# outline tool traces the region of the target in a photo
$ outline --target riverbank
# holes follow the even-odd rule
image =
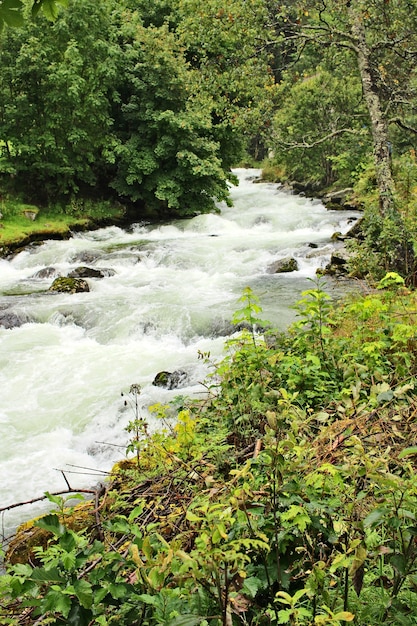
[[[41,209],[37,207],[12,201],[3,201],[0,212],[0,257],[6,257],[30,244],[48,239],[68,239],[73,233],[96,229],[114,224],[119,225],[126,225],[129,221],[126,215],[126,209],[120,204],[116,205],[106,202],[88,203],[77,208],[65,207],[58,209],[53,207]]]
[[[0,582],[8,617],[28,626],[48,621],[83,624],[133,624],[140,613],[142,624],[201,624],[286,623],[293,617],[300,623],[327,623],[337,626],[354,620],[379,625],[407,623],[416,612],[414,563],[417,556],[415,542],[417,449],[406,445],[415,439],[417,406],[416,396],[417,352],[410,333],[415,329],[416,294],[406,291],[398,277],[387,276],[379,291],[332,308],[321,289],[311,290],[298,305],[299,320],[286,335],[276,335],[274,345],[247,331],[232,343],[229,357],[216,368],[219,379],[206,401],[183,406],[174,420],[160,407],[166,431],[150,436],[145,422],[133,412],[131,435],[133,458],[116,465],[106,489],[98,490],[93,502],[74,509],[64,509],[65,501],[55,497],[57,509],[21,534],[21,555],[16,542],[11,555],[16,564]],[[257,300],[248,290],[241,310],[247,319],[259,314]]]

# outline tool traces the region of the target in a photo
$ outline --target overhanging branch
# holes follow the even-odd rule
[[[321,138],[311,143],[305,141],[299,142],[286,142],[279,140],[278,141],[279,144],[289,150],[292,149],[302,148],[309,149],[313,148],[337,136],[344,134],[352,134],[356,135],[363,134],[362,131],[355,130],[350,128],[343,128],[332,132]]]
[[[417,129],[413,127],[412,127],[405,123],[399,118],[393,118],[389,120],[390,125],[391,124],[396,124],[401,128],[408,131],[414,133],[412,134],[417,134]]]

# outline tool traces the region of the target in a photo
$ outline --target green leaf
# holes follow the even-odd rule
[[[400,459],[404,458],[408,456],[417,455],[417,446],[412,446],[402,450],[399,454],[398,457]]]
[[[45,612],[60,613],[66,618],[70,612],[71,606],[71,598],[60,591],[55,589],[50,589],[46,595],[43,603],[42,604],[42,610]]]
[[[14,27],[21,26],[24,22],[23,13],[22,15],[23,3],[19,0],[4,0],[0,5],[0,16],[1,20],[9,26]]]
[[[125,597],[127,593],[126,585],[121,583],[114,583],[110,584],[108,589],[110,593],[114,599],[121,599]]]
[[[293,613],[293,609],[283,609],[278,611],[278,623],[281,624],[291,624],[290,619]]]
[[[91,608],[93,601],[93,591],[90,583],[85,580],[81,579],[74,582],[73,586],[74,586],[75,593],[81,605],[82,606],[87,609]]]
[[[76,561],[76,555],[75,551],[71,551],[73,552],[64,552],[61,557],[63,565],[65,569],[65,570],[70,571],[74,569]]]
[[[394,392],[392,390],[388,390],[381,393],[377,396],[377,402],[381,404],[392,400],[394,396]]]
[[[67,531],[60,537],[59,544],[65,551],[70,552],[75,549],[76,545],[76,540],[73,532],[71,531]]]
[[[253,576],[245,579],[243,585],[242,589],[245,594],[251,598],[255,598],[258,591],[264,587],[264,583],[258,578]]]
[[[61,537],[66,531],[65,527],[61,524],[58,517],[54,512],[50,514],[45,516],[41,518],[35,522],[35,526],[41,528],[50,532],[56,536]]]
[[[157,596],[152,595],[148,594],[139,594],[141,595],[137,596],[138,600],[139,600],[148,605],[154,606],[158,606],[160,603]]]
[[[383,519],[385,515],[389,512],[388,509],[381,507],[382,508],[377,508],[375,509],[365,518],[363,523],[365,528],[376,525]]]
[[[87,610],[83,607],[77,604],[72,604],[71,609],[66,621],[66,626],[89,626],[91,622],[92,615],[90,610]]]
[[[40,0],[41,8],[43,13],[47,19],[51,21],[55,21],[58,15],[58,8],[56,0]]]
[[[404,555],[402,554],[393,554],[389,559],[389,561],[393,567],[397,570],[399,574],[404,575],[406,574],[407,565],[407,561]]]
[[[60,583],[64,581],[64,579],[61,574],[57,567],[53,567],[49,569],[43,568],[37,567],[39,568],[34,568],[30,578],[35,581],[40,582],[47,582],[51,583],[53,582]]]

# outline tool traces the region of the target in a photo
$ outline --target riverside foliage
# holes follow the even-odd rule
[[[174,420],[165,406],[151,408],[163,421],[165,430],[150,437],[142,427],[144,438],[139,447],[139,415],[137,400],[140,389],[132,389],[134,458],[116,466],[103,501],[72,510],[54,496],[59,509],[35,522],[33,546],[18,563],[16,543],[10,547],[6,574],[1,579],[1,624],[160,625],[177,626],[251,624],[335,625],[348,624],[416,624],[417,546],[417,493],[415,436],[417,407],[415,392],[416,375],[415,294],[407,292],[399,275],[391,273],[369,294],[349,299],[334,308],[319,282],[305,292],[298,306],[298,321],[284,334],[271,331],[259,335],[261,309],[253,292],[245,290],[235,321],[246,321],[247,329],[227,343],[225,361],[214,365],[206,401],[182,406]]]
[[[232,179],[229,168],[241,157],[246,137],[252,133],[261,111],[267,108],[266,87],[272,81],[268,72],[267,54],[261,50],[267,36],[264,4],[232,0],[226,12],[218,0],[201,3],[192,1],[147,3],[109,0],[98,3],[91,0],[72,0],[59,11],[55,21],[48,21],[40,14],[36,20],[26,20],[21,28],[4,29],[0,36],[0,61],[2,68],[0,81],[0,181],[4,192],[20,193],[25,201],[42,205],[60,202],[67,206],[73,198],[118,198],[133,206],[135,220],[146,212],[155,215],[190,215],[215,209],[215,201],[228,201],[228,181]],[[57,2],[43,0],[43,9]]]

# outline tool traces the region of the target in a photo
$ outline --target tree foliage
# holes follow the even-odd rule
[[[396,123],[403,131],[414,132],[411,122],[415,115],[415,59],[417,52],[415,13],[407,4],[397,0],[366,2],[355,0],[346,4],[335,0],[324,2],[306,2],[271,7],[276,20],[275,27],[281,38],[280,42],[290,48],[293,65],[303,68],[310,59],[309,73],[313,73],[311,62],[318,59],[320,63],[331,55],[339,81],[343,71],[352,86],[360,82],[363,96],[363,105],[367,118],[366,125],[372,138],[376,177],[379,193],[380,211],[388,217],[395,206],[395,187],[391,166],[391,138],[389,126]],[[350,103],[348,116],[339,116],[336,121],[332,110],[338,110],[336,97],[329,109],[328,128],[323,137],[336,131],[341,135],[346,129],[346,117],[350,117],[349,132],[355,131],[356,111]]]
[[[268,105],[256,106],[269,81],[267,55],[259,50],[267,34],[261,0],[252,3],[249,10],[244,0],[234,0],[223,20],[221,2],[215,0],[203,10],[191,2],[160,2],[150,7],[148,3],[107,1],[97,4],[72,0],[51,23],[41,18],[26,21],[21,29],[8,29],[3,32],[0,51],[3,70],[0,82],[0,133],[2,154],[1,167],[3,184],[22,191],[33,201],[49,201],[78,194],[117,195],[125,201],[161,214],[190,214],[214,209],[216,201],[228,200],[229,169],[241,156],[245,141],[244,126],[251,130],[262,123],[260,111]]]

